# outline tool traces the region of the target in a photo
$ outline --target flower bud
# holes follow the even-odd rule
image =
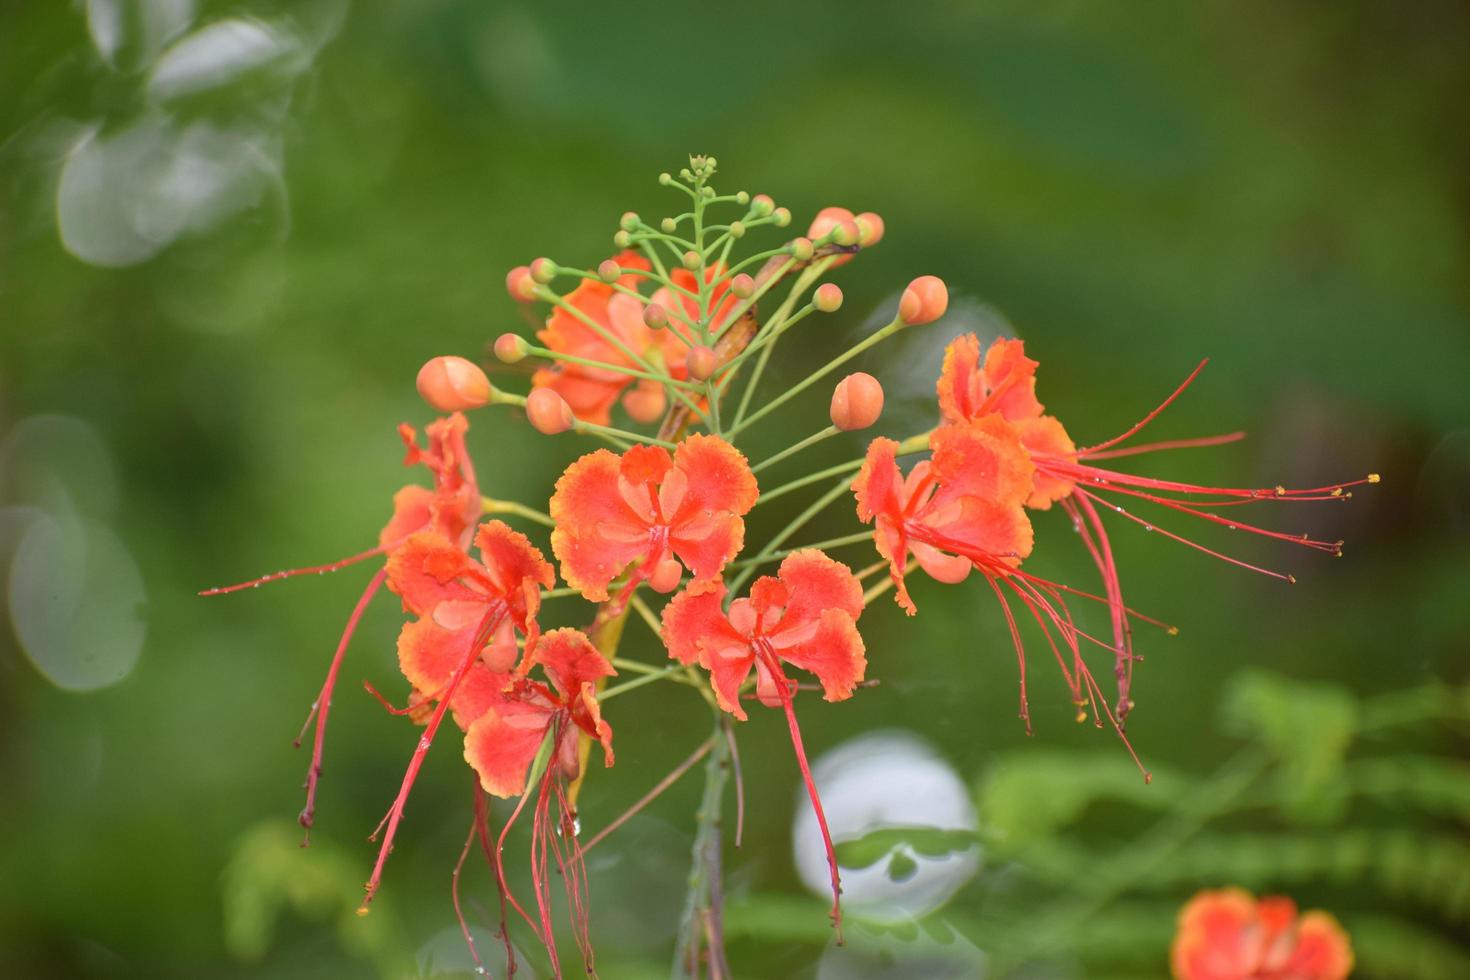
[[[671,234],[676,231],[678,224],[674,218],[667,217],[661,220],[660,225],[662,231],[667,234]]]
[[[632,419],[641,424],[649,424],[660,419],[666,410],[667,400],[663,386],[656,382],[645,382],[632,387],[622,398],[622,404]]]
[[[670,557],[662,560],[658,563],[648,581],[650,588],[661,594],[667,594],[673,592],[678,586],[683,574],[683,567],[677,559]]]
[[[689,250],[684,253],[682,257],[682,263],[685,268],[692,271],[699,267],[701,260],[699,253],[693,250]]]
[[[811,259],[814,253],[814,246],[810,239],[803,237],[798,237],[791,242],[790,247],[791,253],[794,258],[799,261],[807,261]]]
[[[843,291],[834,283],[824,283],[814,291],[813,304],[818,311],[825,313],[835,312],[843,304]]]
[[[750,203],[751,198],[748,192],[742,190],[737,192],[734,197],[736,205],[745,206]]]
[[[646,326],[653,329],[662,329],[668,326],[668,319],[666,311],[659,303],[649,303],[643,311],[643,320]]]
[[[455,356],[438,356],[427,361],[418,372],[416,383],[417,389],[424,401],[437,411],[452,412],[482,407],[492,400],[494,390],[483,370],[466,358]]]
[[[874,246],[880,242],[884,235],[885,227],[884,221],[878,214],[871,212],[866,212],[858,215],[855,219],[859,232],[859,238],[858,243],[865,248]]]
[[[764,217],[773,213],[775,209],[775,204],[773,200],[769,195],[763,194],[757,194],[751,200],[750,207],[752,212],[755,217]]]
[[[853,212],[845,208],[833,206],[821,209],[813,220],[806,235],[815,241],[826,236],[841,223],[854,221]]]
[[[791,212],[786,207],[778,207],[773,211],[774,219],[774,225],[777,227],[785,227],[789,225],[791,221]]]
[[[542,257],[532,261],[529,268],[531,277],[538,283],[545,285],[553,281],[557,273],[557,265],[548,258]]]
[[[613,237],[613,242],[615,246],[621,249],[628,249],[633,243],[632,235],[627,230],[619,230]]]
[[[638,229],[640,222],[640,217],[635,211],[627,211],[621,216],[619,224],[621,229],[630,233]]]
[[[535,388],[528,396],[525,406],[528,418],[534,428],[544,434],[552,435],[567,431],[573,426],[575,419],[570,406],[560,394],[550,388]]]
[[[731,222],[728,230],[731,237],[737,239],[741,238],[745,234],[746,228],[742,221],[737,220]]]
[[[508,332],[499,336],[494,343],[494,352],[500,361],[507,364],[517,363],[526,357],[529,353],[529,344],[518,334]]]
[[[702,381],[706,380],[714,374],[718,366],[717,356],[711,348],[705,345],[698,345],[691,348],[687,356],[687,364],[690,376],[697,380]]]
[[[884,401],[884,393],[881,385],[872,375],[858,372],[849,375],[837,384],[834,390],[830,407],[830,417],[833,425],[842,431],[854,431],[868,428],[876,422],[882,413]]]
[[[755,288],[755,283],[752,277],[745,273],[739,273],[730,280],[730,292],[739,299],[746,299],[753,295]]]
[[[532,302],[535,298],[535,282],[532,278],[528,266],[518,266],[509,271],[506,278],[506,288],[512,299],[518,302]]]
[[[614,283],[619,279],[622,274],[622,270],[617,260],[609,258],[600,263],[597,270],[599,278],[604,282],[609,284]]]
[[[658,183],[662,186],[670,186],[673,182],[673,176],[668,172],[661,172],[658,178]]]
[[[947,290],[942,280],[932,275],[926,275],[914,279],[903,292],[899,306],[899,316],[904,325],[920,325],[932,322],[943,316],[947,308],[948,300]]]
[[[855,220],[845,220],[837,224],[829,233],[832,241],[839,246],[847,247],[855,245],[860,241],[861,233]]]

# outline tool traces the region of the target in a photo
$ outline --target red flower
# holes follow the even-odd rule
[[[722,609],[723,583],[705,591],[689,587],[673,599],[663,611],[663,639],[672,657],[685,664],[698,663],[710,672],[711,683],[720,706],[742,721],[748,717],[740,704],[740,691],[753,669],[756,674],[756,695],[764,704],[784,708],[795,752],[825,843],[832,883],[834,923],[840,926],[840,883],[835,855],[820,800],[809,769],[792,703],[794,684],[786,675],[782,663],[813,673],[821,683],[826,701],[840,701],[849,698],[866,671],[865,647],[855,624],[864,606],[861,585],[848,567],[810,548],[785,557],[776,577],[762,577],[752,585],[749,598],[735,599],[727,613]]]
[[[681,361],[687,346],[667,330],[652,330],[643,321],[644,303],[598,279],[586,279],[562,299],[626,348],[650,361]],[[581,420],[608,425],[612,406],[636,378],[620,370],[563,362],[538,370],[533,377],[534,387],[549,387],[561,395]],[[537,335],[549,350],[628,368],[639,367],[627,353],[572,312],[557,305]],[[615,258],[623,269],[645,271],[651,268],[647,260],[628,250]],[[642,277],[629,272],[618,283],[626,288],[635,289]]]
[[[365,893],[364,910],[374,897],[412,786],[446,713],[453,708],[461,726],[471,723],[487,701],[492,701],[515,657],[514,629],[525,635],[529,650],[536,646],[540,588],[553,585],[554,571],[528,539],[494,519],[482,525],[476,537],[484,562],[478,562],[435,532],[420,532],[395,550],[388,562],[389,587],[402,598],[405,609],[420,617],[405,626],[399,637],[399,661],[405,675],[423,697],[421,704],[438,701],[411,758],[398,794],[384,821],[384,839]]]
[[[1348,937],[1334,918],[1325,912],[1312,911],[1298,917],[1294,901],[1280,896],[1256,899],[1241,889],[1199,892],[1182,910],[1171,956],[1173,975],[1180,980],[1343,980],[1355,962]]]
[[[547,734],[557,727],[551,764],[569,781],[580,775],[579,731],[601,742],[607,767],[614,764],[611,727],[602,720],[596,694],[596,682],[617,672],[581,631],[557,628],[537,639],[530,660],[544,669],[551,686],[524,678],[516,679],[497,697],[492,697],[468,729],[465,741],[465,758],[480,777],[484,790],[503,799],[524,793],[528,769]]]
[[[1037,362],[1026,357],[1022,340],[998,339],[986,352],[982,363],[978,339],[972,334],[958,337],[947,349],[936,392],[945,426],[977,424],[986,419],[1001,418],[1015,425],[1035,469],[1026,505],[1036,509],[1047,509],[1057,502],[1068,513],[1102,578],[1112,626],[1118,685],[1117,713],[1123,719],[1133,705],[1128,693],[1133,662],[1130,611],[1124,604],[1110,541],[1098,511],[1111,511],[1164,536],[1235,565],[1291,582],[1294,577],[1233,558],[1197,543],[1130,512],[1116,497],[1141,500],[1219,525],[1339,555],[1343,544],[1259,528],[1216,512],[1220,509],[1266,500],[1315,501],[1348,499],[1347,487],[1379,481],[1376,473],[1361,480],[1308,489],[1208,487],[1123,473],[1091,465],[1091,461],[1177,448],[1208,446],[1239,440],[1244,433],[1163,442],[1116,449],[1159,415],[1200,374],[1203,362],[1164,402],[1120,436],[1079,450],[1058,420],[1045,414],[1035,392]]]
[[[998,416],[987,416],[971,426],[943,426],[932,435],[933,460],[917,463],[905,479],[896,462],[897,442],[881,438],[873,440],[854,485],[859,520],[875,523],[875,542],[881,555],[889,562],[898,602],[911,616],[916,610],[904,583],[909,553],[934,579],[948,583],[962,582],[973,566],[1001,576],[1018,567],[1032,549],[1032,527],[1021,505],[1030,489],[1034,468],[1015,428]]]
[[[380,533],[378,546],[385,552],[418,530],[433,530],[461,548],[468,548],[471,533],[482,512],[482,503],[473,466],[463,438],[469,426],[465,416],[457,412],[429,424],[426,430],[428,445],[425,450],[418,447],[414,428],[406,423],[399,425],[399,433],[407,448],[404,464],[410,466],[423,463],[435,478],[433,491],[416,485],[406,486],[394,495],[394,515]]]
[[[561,563],[562,577],[591,601],[608,600],[607,586],[631,565],[634,570],[628,585],[654,576],[662,562],[672,573],[655,579],[655,585],[677,586],[678,562],[689,568],[699,588],[710,586],[743,544],[744,517],[757,499],[756,481],[743,455],[718,436],[694,435],[680,442],[672,457],[661,447],[635,446],[620,456],[600,449],[574,462],[559,479],[549,509],[555,524],[551,548]]]

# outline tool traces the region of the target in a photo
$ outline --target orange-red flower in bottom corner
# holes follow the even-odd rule
[[[1343,980],[1351,971],[1354,959],[1348,936],[1330,914],[1314,910],[1298,917],[1295,901],[1285,897],[1266,897],[1259,900],[1239,888],[1200,892],[1180,912],[1178,930],[1171,953],[1172,971],[1177,980]]]

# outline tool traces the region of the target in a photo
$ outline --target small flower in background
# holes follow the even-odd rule
[[[1355,962],[1349,938],[1332,915],[1314,910],[1299,916],[1294,900],[1284,897],[1265,897],[1258,900],[1242,889],[1232,888],[1198,893],[1180,912],[1178,929],[1170,955],[1175,980],[1342,980],[1348,976]]]

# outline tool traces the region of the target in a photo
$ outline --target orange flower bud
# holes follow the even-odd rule
[[[920,325],[932,322],[943,316],[947,308],[948,300],[947,290],[942,280],[932,275],[926,275],[914,279],[903,292],[899,306],[899,317],[905,325]]]
[[[514,267],[507,275],[506,280],[507,290],[512,299],[518,302],[532,302],[535,298],[535,288],[536,284],[532,277],[528,266],[522,266]]]
[[[775,204],[773,200],[769,195],[763,194],[757,194],[751,200],[750,206],[753,214],[757,217],[764,217],[773,213],[775,209]]]
[[[655,382],[645,382],[630,389],[622,398],[622,404],[632,419],[641,424],[647,424],[657,421],[665,412],[667,405],[667,399],[662,385]]]
[[[843,303],[843,292],[835,283],[824,283],[815,290],[813,301],[815,308],[819,311],[825,313],[835,312]]]
[[[853,431],[868,428],[876,422],[881,414],[884,402],[884,393],[881,385],[872,375],[858,372],[847,376],[835,386],[830,409],[830,417],[834,426],[843,431]]]
[[[884,235],[885,229],[884,220],[877,214],[870,211],[857,215],[855,221],[859,230],[859,244],[865,248],[874,246],[880,242]]]
[[[622,274],[622,270],[617,260],[609,258],[600,263],[597,270],[599,278],[604,282],[610,284],[616,282]]]
[[[544,434],[552,435],[567,431],[573,426],[575,419],[570,406],[560,394],[549,388],[537,388],[530,393],[526,401],[527,416],[533,427]]]
[[[777,207],[773,213],[775,227],[785,227],[789,225],[791,220],[791,214],[788,208],[782,207]]]
[[[697,380],[703,381],[713,375],[718,366],[718,361],[715,353],[710,347],[702,345],[692,347],[687,356],[687,363],[690,376]]]
[[[482,407],[491,401],[494,390],[483,370],[465,358],[456,356],[440,356],[431,359],[422,366],[417,376],[417,389],[424,401],[437,411],[452,412]]]
[[[745,273],[740,273],[732,278],[730,286],[731,293],[740,299],[749,298],[755,292],[755,284],[753,278]]]
[[[529,344],[519,335],[512,333],[504,333],[497,338],[494,344],[494,353],[500,361],[507,364],[516,363],[525,358],[529,352]]]
[[[658,563],[648,581],[650,587],[657,593],[666,594],[673,592],[678,586],[683,574],[683,567],[677,559],[671,558],[665,558]]]
[[[808,230],[807,237],[816,240],[823,238],[841,224],[855,221],[853,213],[848,209],[834,206],[822,209],[813,220]]]
[[[557,273],[557,266],[550,258],[541,257],[532,261],[529,267],[531,278],[543,285],[548,284],[554,279]]]
[[[689,250],[684,253],[682,257],[682,264],[686,269],[693,270],[698,268],[701,261],[701,257],[697,251]]]
[[[620,217],[620,229],[630,233],[637,230],[640,222],[640,216],[635,212],[631,211],[627,211]]]
[[[799,261],[806,261],[811,259],[814,253],[814,247],[812,241],[805,237],[798,237],[793,240],[789,246],[793,257]]]
[[[643,317],[645,325],[653,329],[661,329],[667,327],[668,323],[667,313],[661,305],[656,303],[650,303],[644,308]]]

